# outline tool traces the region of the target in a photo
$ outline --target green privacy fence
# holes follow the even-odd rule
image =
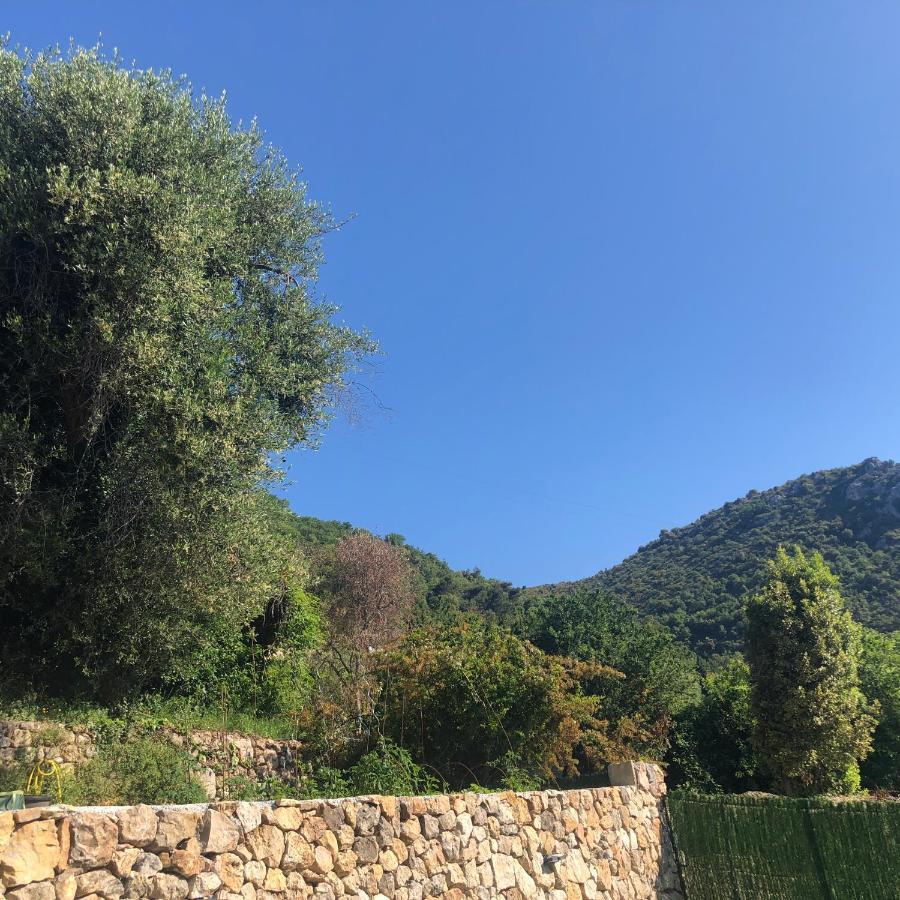
[[[900,896],[900,803],[701,795],[675,791],[668,796],[667,807],[688,900],[898,900]]]

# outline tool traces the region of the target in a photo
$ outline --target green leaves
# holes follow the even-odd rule
[[[791,554],[781,548],[769,566],[769,579],[764,589],[747,603],[748,628],[746,653],[751,673],[751,711],[754,719],[753,744],[779,791],[788,794],[809,794],[846,790],[858,782],[857,762],[870,751],[873,722],[865,699],[859,689],[858,664],[860,650],[859,627],[853,623],[838,590],[837,580],[818,553],[808,557],[798,548]]]
[[[269,533],[255,493],[261,480],[275,478],[274,456],[299,443],[315,444],[348,369],[375,347],[369,338],[334,322],[335,308],[319,302],[313,292],[322,235],[332,224],[278,151],[264,146],[258,129],[232,128],[222,100],[193,96],[187,86],[166,74],[123,69],[91,50],[40,54],[27,60],[0,49],[0,172],[9,188],[0,195],[0,611],[6,623],[0,649],[15,671],[58,688],[92,687],[112,695],[167,685],[198,685],[232,670],[254,622],[296,575],[291,546]]]
[[[633,740],[634,751],[658,757],[665,752],[671,718],[699,699],[700,693],[695,663],[690,652],[676,643],[669,632],[654,622],[640,620],[635,609],[599,591],[580,591],[547,595],[535,609],[528,633],[531,640],[546,652],[610,666],[625,675],[620,679],[603,678],[599,683],[587,685],[588,692],[603,697],[602,714],[614,723],[630,722],[643,733],[640,740]]]
[[[862,783],[866,788],[900,791],[900,632],[885,635],[863,628],[861,636],[860,677],[860,686],[864,695],[873,705],[877,705],[877,723],[873,738],[872,752],[861,764]]]
[[[577,773],[577,756],[583,740],[591,739],[599,744],[604,735],[593,733],[605,724],[594,719],[598,700],[581,692],[579,681],[580,667],[572,661],[549,656],[507,631],[474,618],[462,624],[441,629],[421,629],[411,632],[396,648],[380,655],[376,671],[381,687],[377,718],[385,735],[410,750],[417,762],[431,767],[450,783],[462,787],[474,781],[490,786],[504,782],[511,759],[528,775],[545,779],[555,772]],[[593,673],[602,674],[600,666]]]
[[[900,487],[900,464],[871,459],[850,467],[817,472],[763,492],[753,492],[706,514],[690,525],[666,532],[621,563],[578,586],[596,587],[636,606],[643,614],[653,616],[704,658],[713,661],[716,655],[741,651],[744,635],[743,606],[747,595],[760,591],[767,577],[765,561],[773,557],[779,545],[803,547],[806,552],[819,551],[840,579],[845,600],[857,621],[882,632],[900,628],[900,553],[896,553],[899,521],[891,498]]]

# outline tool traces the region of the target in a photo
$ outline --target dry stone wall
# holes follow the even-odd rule
[[[71,767],[82,764],[96,754],[95,741],[90,729],[85,726],[64,726],[57,723],[37,721],[0,720],[0,766],[10,767],[23,762],[31,764],[44,759],[53,759],[62,766]]]
[[[299,741],[270,739],[230,732],[195,730],[183,733],[162,727],[157,733],[165,740],[188,751],[198,762],[198,776],[210,800],[224,797],[224,780],[238,777],[261,783],[271,778],[278,778],[288,783],[295,783],[302,745]],[[9,767],[23,763],[30,765],[45,759],[53,759],[64,769],[71,769],[86,762],[97,753],[97,742],[89,727],[41,721],[0,720],[0,767]]]
[[[425,897],[578,900],[682,897],[662,807],[665,785],[656,767],[631,764],[610,775],[627,785],[586,790],[391,798],[378,796],[326,801],[228,802],[182,807],[50,808],[0,814],[0,894],[11,900],[122,900],[126,898],[256,900],[351,897],[360,900],[420,900]]]

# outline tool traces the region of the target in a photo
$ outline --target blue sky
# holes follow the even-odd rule
[[[530,2],[155,2],[34,2],[6,5],[0,28],[28,47],[99,38],[142,66],[171,67],[214,94],[226,89],[234,117],[257,117],[270,139],[303,168],[312,195],[356,220],[328,241],[320,286],[350,324],[370,327],[384,349],[370,383],[390,412],[364,406],[361,424],[340,415],[318,451],[293,453],[288,496],[295,511],[402,534],[457,566],[527,584],[585,576],[620,560],[663,529],[681,525],[723,502],[815,469],[846,465],[872,455],[900,459],[900,53],[900,6],[891,2],[670,2],[666,0],[534,0]]]

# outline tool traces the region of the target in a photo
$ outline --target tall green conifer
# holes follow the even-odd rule
[[[792,554],[781,548],[769,566],[768,584],[747,605],[748,626],[746,652],[751,674],[751,709],[754,720],[753,743],[777,790],[790,795],[853,791],[859,786],[858,762],[870,751],[873,722],[859,687],[858,664],[860,649],[859,627],[853,622],[841,596],[837,580],[818,553],[807,556],[797,547]]]

